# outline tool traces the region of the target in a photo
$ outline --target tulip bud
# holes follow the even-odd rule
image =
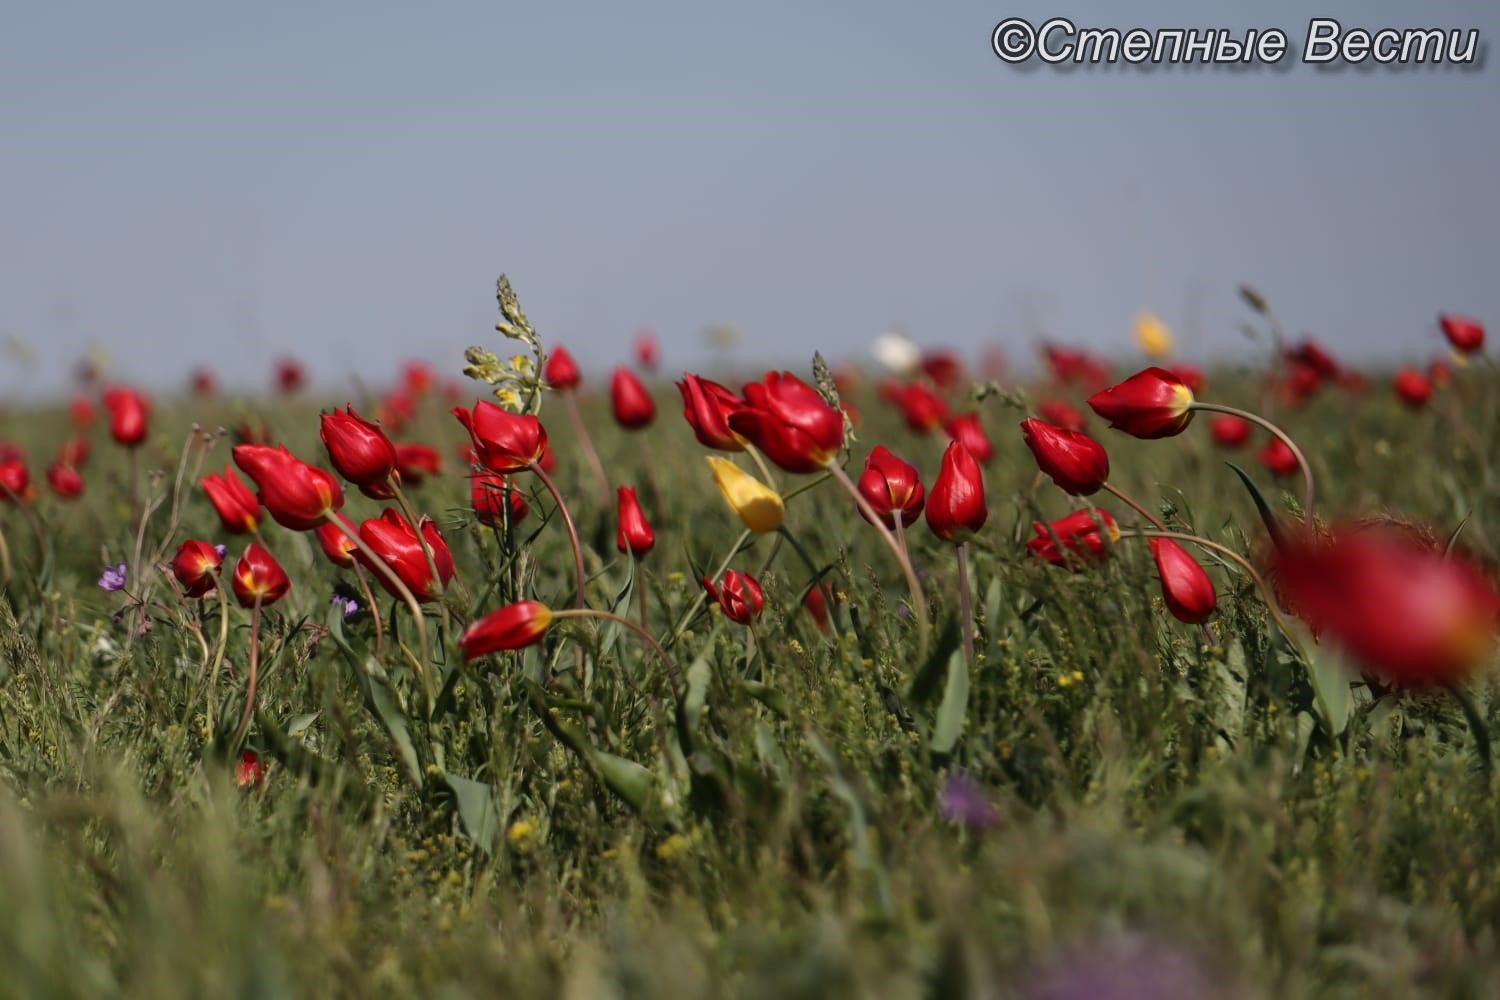
[[[187,597],[200,598],[213,590],[216,584],[216,574],[222,562],[222,557],[214,545],[204,541],[191,539],[183,542],[172,562],[174,576],[183,587]]]
[[[30,485],[29,469],[23,461],[13,458],[0,461],[0,502],[17,502],[26,498]]]
[[[75,499],[83,493],[85,484],[81,475],[75,467],[58,460],[48,467],[46,475],[49,486],[58,497],[64,499]]]
[[[1240,448],[1248,442],[1252,433],[1252,426],[1250,422],[1240,417],[1228,414],[1215,414],[1210,421],[1210,435],[1214,442],[1226,448]]]
[[[1020,424],[1026,443],[1034,455],[1039,468],[1067,493],[1078,496],[1090,495],[1102,488],[1109,475],[1109,460],[1104,448],[1086,434],[1065,430],[1031,417]]]
[[[246,750],[241,753],[235,767],[235,777],[237,785],[241,787],[255,787],[263,783],[266,773],[266,768],[255,751]]]
[[[1216,606],[1216,593],[1212,582],[1200,564],[1172,539],[1150,538],[1149,544],[1160,578],[1164,602],[1174,617],[1188,624],[1199,624],[1211,616]]]
[[[1452,315],[1439,315],[1439,323],[1443,332],[1455,350],[1465,354],[1470,354],[1481,351],[1484,345],[1485,333],[1484,326],[1476,320]]]
[[[232,588],[240,604],[245,607],[253,607],[257,602],[262,606],[267,606],[277,601],[289,591],[291,584],[285,572],[268,550],[258,542],[252,542],[241,556],[233,573]]]
[[[349,405],[344,413],[336,411],[321,415],[321,438],[325,445],[334,468],[347,480],[361,489],[365,494],[377,499],[388,498],[393,495],[390,480],[396,466],[396,451],[394,445],[378,425],[360,418]]]
[[[1286,444],[1278,437],[1272,437],[1258,453],[1257,457],[1267,469],[1277,476],[1289,476],[1298,471],[1299,465],[1296,456]]]
[[[231,466],[226,466],[223,475],[211,474],[205,477],[200,484],[214,507],[226,532],[233,534],[253,533],[258,528],[260,517],[260,504],[254,493],[239,480]]]
[[[520,649],[540,641],[547,631],[552,620],[552,614],[546,606],[534,600],[525,600],[505,606],[473,622],[461,636],[458,643],[466,662],[492,652]]]
[[[471,503],[479,522],[491,527],[498,527],[504,524],[506,503],[509,507],[509,521],[511,525],[519,524],[530,512],[522,493],[501,476],[490,474],[478,474],[471,477]]]
[[[766,533],[776,530],[783,522],[785,513],[783,502],[779,494],[728,460],[713,456],[705,456],[714,479],[725,501],[748,529],[757,533]]]
[[[110,431],[114,440],[123,446],[133,448],[143,443],[147,436],[147,420],[149,413],[149,405],[144,397],[132,389],[112,388],[104,393],[104,402],[111,415]]]
[[[717,586],[706,576],[701,581],[710,599],[718,604],[727,618],[741,625],[751,625],[760,615],[764,606],[763,590],[753,576],[733,570],[727,570]]]
[[[899,410],[908,428],[916,433],[925,434],[939,427],[948,418],[949,412],[946,403],[937,395],[920,383],[903,383],[888,381],[880,387],[880,396]]]
[[[349,518],[340,512],[333,512],[325,522],[313,530],[326,557],[337,566],[348,568],[353,567],[358,549],[351,535],[358,535],[358,528]]]
[[[929,527],[939,538],[959,544],[981,529],[987,518],[982,471],[974,458],[959,441],[950,442],[944,454],[940,470],[927,499],[925,514]]]
[[[655,417],[655,405],[649,392],[639,378],[628,368],[620,366],[614,370],[611,381],[611,401],[615,418],[622,427],[633,430],[641,429],[651,424]]]
[[[877,446],[867,458],[864,469],[857,484],[859,493],[887,526],[894,527],[894,516],[898,511],[903,525],[909,526],[921,515],[925,502],[925,491],[915,468],[897,457],[882,446]]]
[[[563,346],[558,346],[549,353],[542,369],[543,380],[554,390],[566,392],[576,389],[581,382],[581,373],[573,356]]]
[[[1412,409],[1419,409],[1427,403],[1431,395],[1432,389],[1431,384],[1426,376],[1412,368],[1402,368],[1393,378],[1393,389],[1402,402]]]
[[[1090,407],[1113,427],[1137,438],[1156,439],[1176,435],[1186,428],[1192,417],[1193,393],[1178,375],[1159,367],[1149,367],[1117,385],[1097,393],[1088,400]]]
[[[655,543],[655,536],[639,504],[633,487],[622,486],[617,489],[618,510],[617,548],[621,553],[628,552],[635,558],[640,558],[650,552]]]

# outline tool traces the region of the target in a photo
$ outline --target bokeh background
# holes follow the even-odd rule
[[[594,376],[624,357],[639,326],[658,332],[670,371],[706,358],[706,326],[734,324],[746,362],[804,364],[814,345],[832,356],[863,357],[873,336],[890,328],[968,352],[997,340],[1021,363],[1042,335],[1125,354],[1135,314],[1149,309],[1173,327],[1183,357],[1202,362],[1246,353],[1237,283],[1260,287],[1294,333],[1310,330],[1343,355],[1380,362],[1435,353],[1437,310],[1500,318],[1500,203],[1493,194],[1500,149],[1500,69],[1319,70],[1288,57],[1284,70],[1015,68],[991,55],[988,35],[1001,18],[1066,16],[1091,27],[1281,27],[1300,46],[1309,15],[1339,17],[1347,27],[1479,27],[1486,44],[1500,38],[1500,6],[1474,3],[1137,3],[965,3],[456,3],[29,4],[8,9],[0,36],[0,330],[12,341],[2,384],[11,398],[59,392],[90,343],[108,348],[111,375],[159,388],[179,388],[193,364],[210,364],[229,387],[265,386],[274,356],[294,352],[321,383],[384,373],[412,354],[460,368],[465,345],[496,342],[493,279],[506,270],[542,335],[573,348]]]

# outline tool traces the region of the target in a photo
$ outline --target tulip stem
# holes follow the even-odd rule
[[[966,544],[959,542],[956,547],[961,624],[963,643],[967,663],[971,670],[976,666],[973,613],[971,602]]]
[[[245,704],[241,719],[229,744],[231,752],[238,750],[241,742],[247,732],[254,710],[257,691],[258,674],[259,633],[261,618],[261,600],[258,594],[252,607],[249,658]]]
[[[610,491],[608,479],[597,451],[587,430],[573,392],[563,392],[568,413],[578,438],[595,479],[603,506],[608,507],[610,499]]]
[[[649,646],[667,671],[674,700],[681,702],[680,676],[675,664],[662,646],[644,627],[628,618],[613,613],[595,609],[580,608],[551,611],[552,619],[577,618],[595,618],[615,622],[632,630]]]
[[[568,534],[574,557],[576,581],[576,602],[575,607],[581,609],[585,607],[585,573],[582,552],[574,522],[564,500],[554,482],[538,463],[532,463],[529,467],[538,477],[554,499]]]
[[[1160,538],[1191,543],[1215,552],[1235,562],[1253,581],[1262,595],[1268,611],[1305,663],[1311,664],[1311,659],[1296,633],[1280,611],[1274,594],[1260,573],[1239,553],[1223,545],[1192,534],[1168,531],[1140,531],[1129,537]]]
[[[655,470],[654,456],[647,437],[641,434],[639,441],[646,479],[652,495],[656,518],[662,517],[665,506],[664,497]],[[608,502],[606,497],[606,507]]]
[[[910,594],[912,610],[918,626],[918,661],[925,660],[928,644],[929,619],[925,597],[910,560],[893,535],[840,466],[831,463],[828,468],[833,477],[851,497],[867,520],[874,524],[885,543],[899,562],[906,579]]]
[[[1475,749],[1479,756],[1483,774],[1487,780],[1491,777],[1493,770],[1492,748],[1487,725],[1471,698],[1463,689],[1450,681],[1443,684],[1457,702],[1474,739]]]
[[[421,530],[420,519],[402,490],[392,477],[391,487],[406,519],[417,538],[426,560],[429,577],[433,584],[435,594],[446,589],[437,568],[432,547]],[[467,604],[469,595],[467,589],[457,571],[456,565],[449,580],[458,583],[461,598]],[[438,603],[446,610],[446,606],[439,597]]]
[[[383,626],[377,603],[363,569],[356,561],[352,567],[354,571],[363,597],[370,612],[375,634],[374,655],[378,660],[381,656],[383,648]]]
[[[1276,424],[1252,412],[1224,405],[1194,401],[1189,409],[1221,413],[1245,419],[1262,427],[1278,438],[1288,449],[1296,460],[1301,470],[1304,482],[1304,520],[1307,527],[1312,528],[1314,524],[1315,487],[1312,471],[1306,456],[1286,432]]]
[[[706,600],[706,593],[700,582],[697,587],[697,593],[694,599],[676,624],[667,640],[668,645],[675,643],[679,635]],[[752,534],[749,529],[744,529],[717,569],[708,579],[717,581],[728,568],[731,561],[740,551]]]
[[[1102,485],[1104,489],[1129,506],[1141,515],[1158,530],[1167,530],[1165,525],[1147,509],[1142,505],[1109,482],[1107,481]]]
[[[0,580],[0,584],[8,586],[12,579],[13,573],[9,546],[2,527],[0,530],[0,574],[4,577]]]
[[[419,604],[411,591],[386,561],[376,554],[356,531],[350,528],[330,511],[325,516],[326,521],[335,525],[365,557],[371,567],[390,584],[412,612],[419,642],[420,658],[413,656],[403,643],[397,642],[416,672],[423,688],[425,703],[429,713],[435,703],[426,665],[431,660],[425,621]]]
[[[744,442],[744,449],[754,462],[761,474],[767,486],[774,491],[779,492],[774,476],[758,449],[748,442]]]

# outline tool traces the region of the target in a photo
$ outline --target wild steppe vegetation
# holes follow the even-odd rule
[[[1500,384],[1475,323],[1412,332],[1413,370],[1364,372],[1310,340],[1287,338],[1263,298],[1246,289],[1247,317],[1264,347],[1253,364],[1196,370],[1174,362],[1166,330],[1142,325],[1143,361],[1044,344],[1042,375],[1021,382],[944,351],[882,343],[890,373],[813,361],[801,372],[682,373],[643,340],[634,356],[574,364],[501,282],[501,330],[465,358],[426,358],[377,391],[311,391],[290,361],[263,398],[225,397],[202,370],[181,397],[152,399],[85,369],[71,407],[7,412],[0,427],[0,996],[678,996],[1375,997],[1491,995],[1500,977],[1500,825],[1488,742],[1497,725],[1492,570],[1500,559]],[[1270,431],[1210,406],[1243,409],[1278,426],[1305,456],[1310,479]]]

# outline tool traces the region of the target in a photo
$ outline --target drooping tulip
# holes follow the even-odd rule
[[[717,586],[706,576],[701,581],[711,601],[716,602],[728,619],[742,625],[750,625],[761,615],[764,605],[763,592],[758,582],[752,575],[731,569],[724,573]]]
[[[1034,418],[1029,418],[1020,424],[1026,444],[1032,452],[1041,471],[1051,477],[1058,487],[1073,495],[1082,496],[1090,495],[1102,488],[1109,475],[1109,460],[1105,449],[1087,434],[1063,429]]]
[[[1120,535],[1116,521],[1107,511],[1084,509],[1050,522],[1033,521],[1034,537],[1026,542],[1026,547],[1034,556],[1052,564],[1066,566],[1076,570],[1091,562],[1103,561],[1107,557],[1109,544],[1119,540]]]
[[[744,441],[729,428],[728,418],[744,406],[742,399],[720,384],[691,373],[684,373],[683,380],[676,383],[683,398],[685,419],[692,428],[698,441],[706,447],[726,451],[744,451]]]
[[[617,489],[618,509],[617,548],[622,553],[627,552],[638,559],[650,552],[655,543],[655,535],[639,503],[633,487],[622,486]]]
[[[956,543],[962,543],[982,528],[988,516],[982,471],[978,463],[961,442],[952,441],[945,452],[938,475],[934,481],[925,506],[925,516],[929,527],[937,537]]]
[[[844,418],[839,409],[830,405],[816,390],[788,372],[770,372],[759,382],[745,385],[743,395],[745,407],[727,417],[730,428],[753,444],[773,462],[788,472],[803,473],[817,471],[835,459],[843,446]]]
[[[1199,624],[1211,616],[1216,607],[1217,594],[1211,580],[1201,565],[1173,539],[1151,538],[1149,544],[1159,575],[1165,604],[1174,617],[1188,624]]]
[[[396,468],[396,450],[390,439],[378,425],[362,418],[348,405],[345,412],[322,413],[320,435],[335,469],[368,496],[377,499],[387,499],[393,495],[390,479]]]
[[[317,527],[329,513],[342,507],[344,499],[342,490],[335,478],[325,470],[312,466],[293,455],[284,446],[246,445],[234,446],[232,453],[235,464],[257,485],[259,501],[279,524],[292,530],[303,531]]]
[[[214,589],[218,570],[223,560],[221,553],[214,545],[202,540],[189,539],[180,546],[172,562],[173,575],[183,587],[187,597],[199,599]]]
[[[1423,685],[1457,681],[1488,661],[1494,647],[1496,626],[1500,623],[1500,603],[1491,580],[1464,557],[1427,544],[1411,534],[1382,526],[1337,525],[1315,537],[1306,533],[1290,534],[1271,553],[1270,572],[1289,609],[1322,636],[1342,646],[1359,664],[1397,683]]]
[[[252,533],[258,528],[260,519],[260,504],[255,494],[239,480],[232,466],[226,466],[223,475],[211,474],[205,477],[200,484],[214,507],[226,532],[233,534]]]
[[[890,527],[894,527],[895,516],[899,515],[903,526],[909,526],[921,515],[925,502],[925,492],[916,468],[897,457],[883,446],[876,446],[867,458],[857,486],[861,495],[880,518]]]
[[[540,641],[545,635],[552,621],[552,612],[539,601],[525,600],[506,605],[473,622],[460,637],[458,643],[466,662],[493,652],[520,649]]]
[[[655,419],[655,404],[647,388],[637,375],[625,366],[617,366],[611,377],[611,400],[613,413],[617,422],[626,429],[637,430],[650,425]]]
[[[519,471],[539,462],[546,451],[547,441],[545,429],[534,415],[515,415],[490,401],[476,401],[472,411],[458,406],[451,411],[469,432],[478,461],[490,471],[501,474]]]
[[[1464,354],[1471,354],[1482,350],[1484,346],[1485,328],[1478,320],[1454,315],[1440,314],[1439,323],[1444,334],[1454,349]]]
[[[241,606],[253,607],[258,602],[262,607],[276,602],[289,591],[291,584],[289,578],[280,565],[266,548],[257,542],[252,542],[239,559],[233,572],[232,589]]]
[[[729,507],[749,530],[758,533],[774,532],[784,521],[785,512],[782,499],[775,491],[728,460],[714,456],[705,456],[716,484]]]
[[[418,602],[426,603],[437,599],[454,574],[454,564],[451,553],[435,523],[427,516],[420,519],[421,538],[398,510],[387,507],[379,518],[366,519],[359,527],[359,536],[376,556],[380,558],[409,589]],[[398,590],[378,570],[374,576],[393,597],[400,596]],[[438,577],[434,581],[421,540],[426,540]],[[354,558],[364,564],[369,559],[356,550]]]
[[[1148,367],[1118,384],[1093,395],[1088,401],[1089,406],[1115,428],[1138,438],[1157,439],[1175,435],[1184,430],[1191,420],[1194,397],[1190,388],[1174,373],[1159,367]]]

